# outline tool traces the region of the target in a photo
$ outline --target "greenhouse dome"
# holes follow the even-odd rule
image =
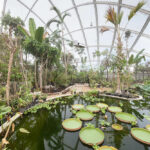
[[[92,149],[99,150],[105,148],[124,150],[128,149],[139,150],[149,149],[150,141],[150,132],[148,128],[150,117],[149,111],[150,85],[150,0],[0,0],[0,86],[0,119],[1,123],[0,132],[1,136],[0,149],[15,149],[20,150],[25,144],[24,149],[35,150],[63,149],[67,150],[72,149],[83,149],[88,150]],[[114,124],[123,125],[123,130],[119,134],[110,126]],[[62,123],[65,119],[66,126],[74,130],[71,134],[62,127]],[[77,111],[84,118],[92,116],[92,119],[83,120],[77,116]],[[98,111],[92,111],[87,109],[89,106],[93,109],[98,109]],[[73,110],[73,106],[80,107]],[[88,120],[88,124],[82,123]],[[68,121],[69,117],[74,119]],[[119,112],[119,119],[116,117]],[[23,115],[23,120],[19,117]],[[125,123],[129,123],[128,127]],[[112,129],[107,131],[109,127]],[[33,139],[33,146],[31,142]],[[79,136],[82,132],[82,136]],[[110,141],[106,138],[110,138]],[[53,130],[52,132],[49,127]]]

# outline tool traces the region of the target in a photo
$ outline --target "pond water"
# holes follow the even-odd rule
[[[69,100],[67,105],[58,104],[55,110],[39,110],[36,114],[32,114],[26,115],[16,121],[16,125],[15,132],[11,136],[9,140],[10,144],[8,146],[9,149],[14,150],[92,150],[92,148],[82,144],[79,138],[79,131],[75,132],[68,132],[63,129],[61,124],[64,119],[70,118],[74,116],[70,110],[71,109],[71,105],[76,104],[82,104],[86,105],[93,104],[97,103],[86,102],[79,97],[77,97],[72,100]],[[131,137],[130,133],[131,125],[119,122],[115,118],[114,114],[106,111],[106,115],[108,115],[108,121],[111,123],[119,123],[124,126],[124,131],[114,131],[111,127],[107,127],[104,131],[105,137],[103,145],[107,145],[116,147],[120,150],[150,150],[150,146],[140,143]],[[138,121],[138,127],[144,128],[148,124],[150,124],[150,121],[143,118],[143,114],[148,115],[150,108],[150,101],[147,100],[143,101],[131,101],[133,102],[124,101],[113,99],[108,99],[108,98],[104,101],[110,106],[119,106],[119,101],[123,102],[123,106],[122,108],[124,112],[132,113],[137,117]],[[92,121],[87,121],[83,123],[83,127],[87,122],[93,123],[96,127],[100,127],[99,119],[103,119],[103,115],[99,112]],[[24,128],[31,132],[29,134],[21,133],[18,128]]]

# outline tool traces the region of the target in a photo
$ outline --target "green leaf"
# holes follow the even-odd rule
[[[18,27],[17,27],[20,32],[25,36],[28,38],[30,37],[28,33],[23,27],[19,25]]]
[[[35,38],[36,26],[33,18],[30,18],[29,21],[29,30],[32,38],[34,39]]]
[[[19,131],[23,133],[29,134],[30,132],[24,128],[20,128]]]
[[[130,13],[128,17],[128,20],[130,20],[142,7],[145,3],[146,2],[142,1],[138,3],[137,6],[132,9],[131,9]]]
[[[35,33],[35,38],[38,42],[42,42],[43,40],[44,28],[42,27],[38,27],[38,28]]]
[[[7,113],[11,112],[11,107],[7,106],[0,106],[0,116],[6,115]]]

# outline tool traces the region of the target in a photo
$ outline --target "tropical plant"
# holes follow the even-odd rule
[[[66,55],[66,51],[64,39],[64,21],[67,16],[71,16],[67,13],[65,13],[62,15],[58,8],[54,7],[53,6],[51,10],[54,10],[56,13],[58,17],[58,19],[52,19],[47,22],[47,27],[48,27],[53,23],[57,23],[57,27],[61,26],[62,40],[62,48],[64,51],[64,56],[65,68],[66,80],[67,82],[67,64]]]
[[[116,29],[117,33],[117,56],[118,62],[122,62],[123,58],[124,60],[124,55],[122,50],[123,46],[122,41],[122,35],[120,33],[120,24],[122,20],[123,14],[123,12],[117,14],[115,10],[113,9],[115,8],[110,7],[109,8],[106,13],[106,16],[105,16],[107,20],[108,21],[114,25]],[[131,10],[128,16],[128,20],[127,25],[128,23],[142,7],[145,4],[144,1],[142,1],[138,3],[137,6],[132,9]],[[121,83],[120,79],[121,69],[123,67],[118,66],[117,69],[117,86],[116,93],[121,93]],[[121,64],[122,63],[118,64],[121,65]]]
[[[5,33],[3,34],[3,38],[5,39],[7,47],[8,47],[9,51],[9,56],[8,71],[7,76],[6,93],[6,97],[7,103],[9,106],[10,92],[10,81],[12,69],[13,59],[14,59],[14,55],[16,52],[18,48],[18,44],[20,40],[20,33],[17,27],[20,25],[24,25],[23,21],[18,17],[17,18],[15,17],[11,17],[9,13],[8,13],[4,15],[2,19],[2,27],[4,27],[8,33],[9,34]]]

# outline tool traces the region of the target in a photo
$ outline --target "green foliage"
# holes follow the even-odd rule
[[[86,123],[86,127],[95,127],[94,124],[88,123]]]
[[[11,107],[7,106],[3,106],[5,105],[1,106],[0,107],[0,117],[2,120],[2,116],[3,116],[11,112]]]
[[[6,30],[7,28],[9,31],[11,35],[13,31],[15,35],[20,35],[20,33],[18,29],[18,25],[24,26],[24,22],[18,17],[13,17],[9,14],[11,13],[7,13],[3,16],[2,21],[2,26],[4,26]]]
[[[35,39],[36,27],[35,22],[33,18],[30,18],[29,21],[29,30],[32,38]]]
[[[43,109],[44,108],[48,110],[49,110],[53,107],[49,106],[49,104],[47,103],[42,103],[38,104],[30,108],[23,113],[25,114],[32,113],[36,113],[39,109]]]
[[[36,30],[35,35],[35,40],[39,41],[37,42],[42,42],[43,40],[44,28],[42,27],[40,27]]]
[[[107,107],[106,109],[105,107],[100,109],[102,113],[103,114],[107,113],[106,112]]]
[[[112,123],[105,121],[107,120],[99,120],[100,125],[103,126],[110,126],[111,124]]]

